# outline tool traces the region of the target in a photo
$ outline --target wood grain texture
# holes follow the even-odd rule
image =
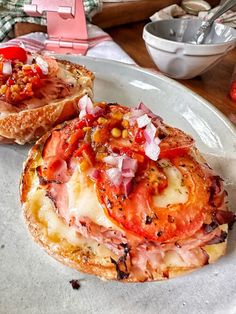
[[[229,88],[234,67],[236,64],[236,48],[225,56],[222,61],[213,68],[201,76],[188,80],[177,80],[182,84],[189,88],[210,102],[222,112],[236,125],[236,102],[231,101],[229,94]],[[141,22],[133,24],[125,25],[105,30],[109,33],[116,43],[120,45],[135,61],[138,65],[158,71],[158,69],[151,59],[147,51],[142,37],[142,33],[145,22]]]
[[[16,37],[25,35],[26,34],[33,32],[47,32],[47,27],[45,26],[32,23],[23,22],[21,23],[16,23],[14,27],[14,33]]]
[[[208,3],[213,7],[219,5],[220,1],[221,0],[207,0]]]
[[[106,28],[124,24],[146,20],[153,14],[157,11],[163,8],[173,4],[180,4],[182,0],[139,0],[137,1],[126,2],[108,3],[104,3],[103,6],[102,12],[96,15],[92,18],[92,22],[102,28]],[[31,32],[47,32],[47,27],[39,25],[32,23],[16,23],[14,29],[16,37],[24,35]],[[207,0],[213,6],[219,4],[219,0]]]
[[[102,12],[94,16],[92,22],[102,28],[106,28],[110,27],[124,24],[134,22],[145,20],[157,11],[163,8],[175,3],[180,4],[182,0],[141,0],[143,1],[138,1],[114,3],[104,3]]]

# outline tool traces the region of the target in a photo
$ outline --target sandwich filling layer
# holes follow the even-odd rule
[[[138,107],[131,109],[115,104],[98,103],[94,105],[86,95],[80,101],[80,117],[53,130],[40,147],[40,158],[36,163],[32,185],[25,202],[26,207],[30,206],[36,217],[43,225],[49,237],[55,241],[64,239],[73,246],[80,246],[81,241],[90,248],[94,255],[104,257],[107,263],[113,263],[119,279],[152,280],[154,272],[167,279],[170,268],[193,269],[211,262],[210,250],[225,243],[227,236],[227,224],[232,224],[236,217],[227,208],[222,179],[202,160],[194,145],[193,139],[181,131],[167,125],[142,104]]]

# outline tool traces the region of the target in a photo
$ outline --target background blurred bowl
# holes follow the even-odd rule
[[[230,27],[225,26],[221,24],[214,23],[206,39],[204,44],[199,45],[188,43],[193,40],[193,38],[201,24],[202,20],[198,19],[173,19],[169,20],[162,20],[149,23],[144,27],[143,34],[143,38],[145,41],[146,47],[152,59],[161,72],[173,78],[184,79],[190,79],[205,72],[219,62],[227,52],[233,49],[236,43],[236,30]]]

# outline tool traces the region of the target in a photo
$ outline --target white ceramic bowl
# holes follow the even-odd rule
[[[169,20],[162,20],[149,23],[144,27],[143,34],[147,50],[160,71],[173,78],[184,79],[192,78],[205,72],[219,62],[227,52],[234,48],[236,43],[236,30],[230,27],[215,23],[212,27],[210,32],[204,44],[198,45],[187,43],[193,39],[196,32],[201,24],[202,20],[198,19],[173,19]]]

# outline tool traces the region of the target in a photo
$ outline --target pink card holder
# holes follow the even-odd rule
[[[32,0],[31,4],[24,5],[24,9],[27,14],[31,16],[40,16],[46,12],[48,34],[48,38],[45,43],[45,49],[58,53],[86,54],[88,47],[88,36],[86,24],[86,21],[83,4],[83,0]]]

